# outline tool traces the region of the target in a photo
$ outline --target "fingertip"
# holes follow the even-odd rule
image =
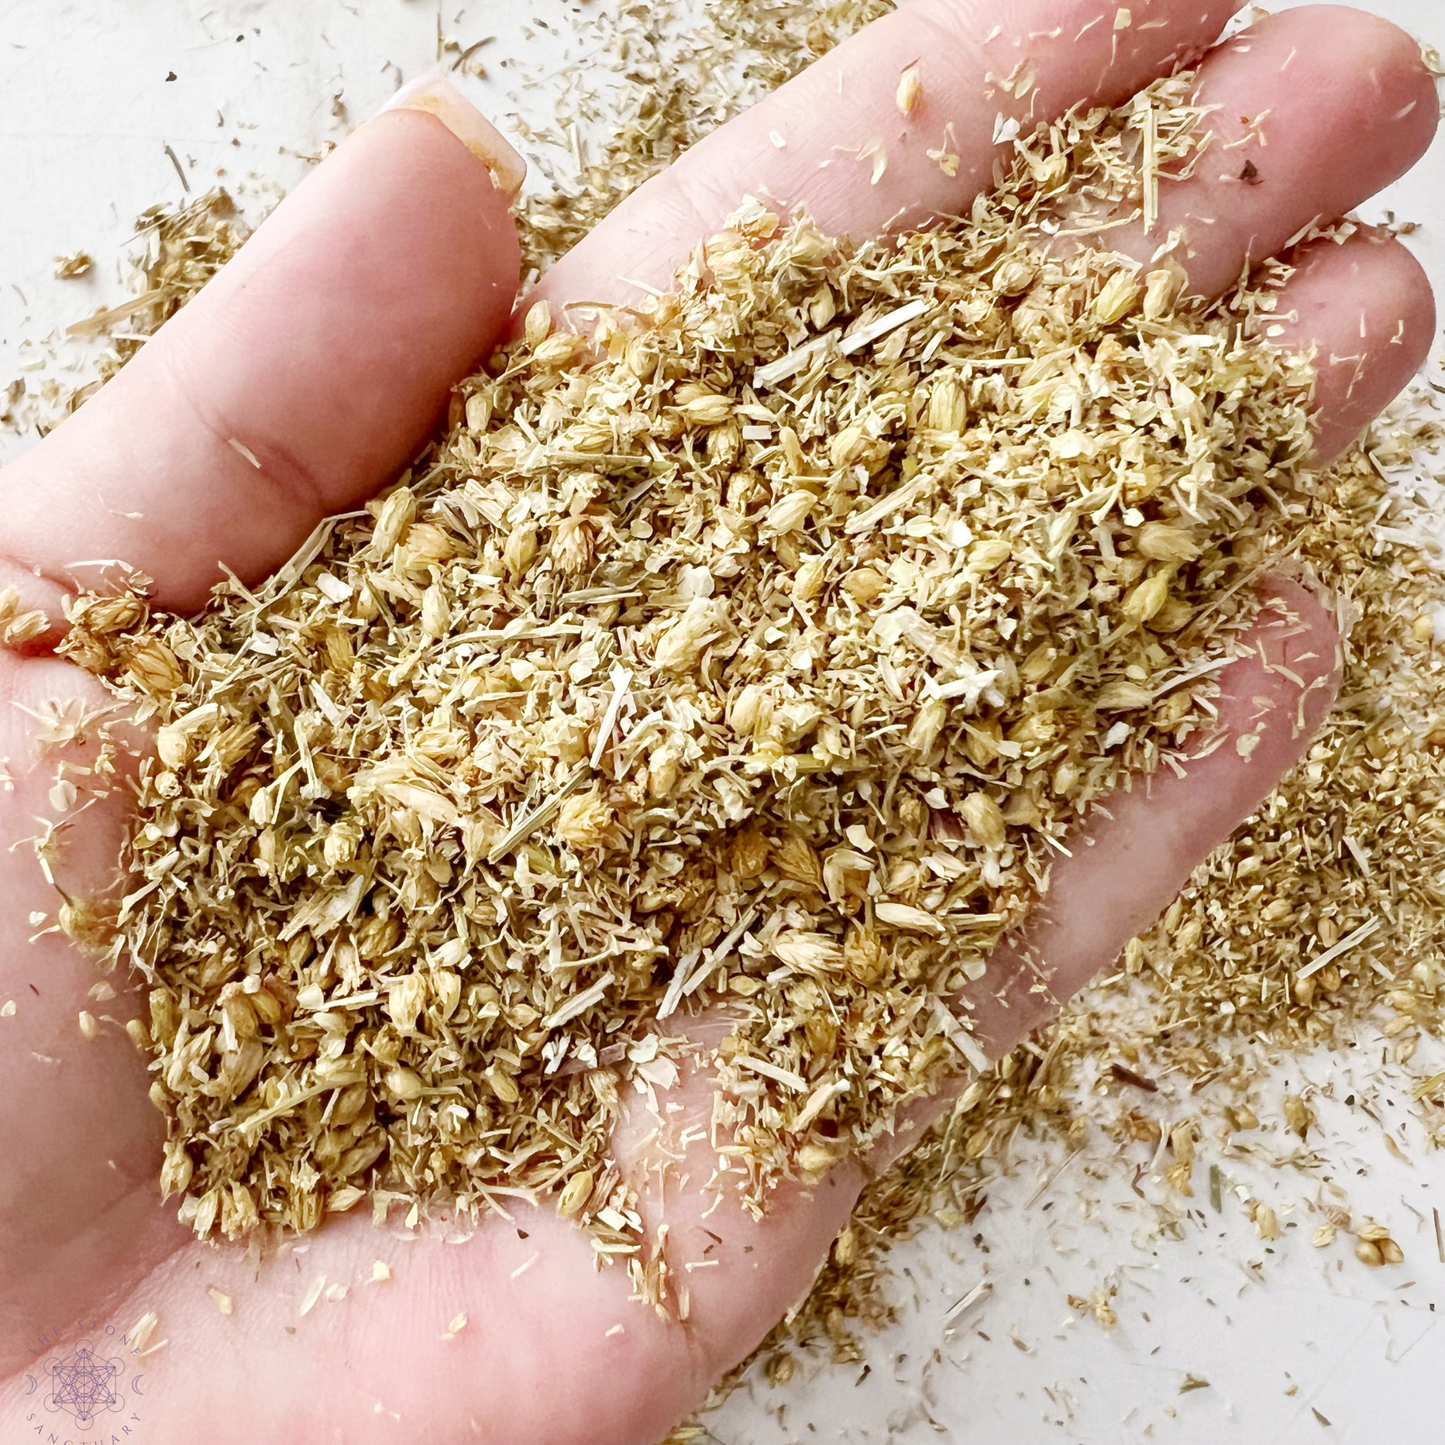
[[[464,147],[489,170],[495,187],[510,203],[519,192],[527,171],[525,160],[486,117],[440,74],[432,72],[400,88],[378,114],[403,110],[432,115],[461,142]]]
[[[385,111],[361,126],[284,201],[200,294],[165,325],[127,367],[71,418],[4,471],[5,551],[18,567],[75,587],[95,580],[76,571],[75,558],[115,557],[155,578],[157,599],[183,610],[201,604],[225,566],[246,580],[263,576],[290,556],[322,517],[372,495],[412,458],[441,413],[453,385],[499,341],[509,317],[520,274],[520,247],[506,190],[446,120],[429,110],[406,106]]]
[[[1311,243],[1295,254],[1296,269],[1280,294],[1280,334],[1274,338],[1279,346],[1313,351],[1317,376],[1314,401],[1318,419],[1314,464],[1323,466],[1338,456],[1405,387],[1427,361],[1436,331],[1436,305],[1430,278],[1419,260],[1393,235],[1381,229],[1360,227],[1342,243],[1327,238]]]

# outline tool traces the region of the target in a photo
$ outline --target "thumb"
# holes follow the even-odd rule
[[[118,558],[155,578],[158,601],[180,611],[199,605],[224,564],[245,579],[260,577],[288,558],[322,517],[368,496],[409,460],[433,424],[451,386],[498,338],[514,303],[520,253],[509,206],[526,168],[505,140],[452,87],[431,78],[401,91],[383,112],[356,130],[271,216],[201,294],[163,328],[116,378],[46,439],[0,473],[0,512],[5,540],[0,585],[20,585],[27,605],[55,605],[59,589],[97,583],[93,559]],[[52,582],[47,595],[37,595],[35,574]]]

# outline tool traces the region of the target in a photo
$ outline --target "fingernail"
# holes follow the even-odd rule
[[[432,72],[402,86],[382,108],[382,112],[397,109],[410,109],[434,115],[489,169],[495,186],[511,199],[518,194],[526,173],[526,162],[492,124],[441,75]]]

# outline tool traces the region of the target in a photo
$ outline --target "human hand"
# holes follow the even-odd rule
[[[403,1246],[354,1217],[330,1223],[303,1257],[274,1258],[255,1271],[234,1251],[198,1247],[155,1196],[159,1131],[141,1063],[117,1030],[86,1044],[74,1027],[94,974],[53,935],[26,946],[28,913],[55,907],[24,850],[4,856],[5,996],[21,1001],[0,1073],[11,1092],[0,1208],[11,1247],[0,1270],[0,1306],[14,1341],[51,1319],[99,1312],[122,1328],[153,1308],[171,1345],[152,1359],[155,1427],[167,1439],[198,1428],[266,1438],[647,1440],[656,1436],[801,1293],[848,1210],[862,1175],[844,1166],[810,1197],[789,1192],[762,1225],[715,1213],[716,1266],[693,1275],[690,1321],[668,1323],[628,1303],[621,1271],[594,1274],[587,1245],[546,1207],[447,1246],[436,1229]],[[251,580],[286,558],[320,515],[356,504],[404,462],[450,384],[503,330],[516,267],[500,197],[481,168],[431,119],[398,111],[365,127],[266,226],[236,265],[71,422],[4,475],[10,582],[38,605],[57,606],[74,557],[123,557],[154,576],[161,604],[184,609],[200,603],[221,559]],[[706,143],[612,216],[542,284],[552,301],[628,295],[619,274],[656,282],[749,191],[765,190],[807,207],[825,228],[871,235],[903,209],[909,222],[962,207],[991,171],[995,100],[981,99],[980,71],[1008,74],[1019,51],[1003,33],[973,63],[961,5],[919,2],[870,31]],[[1435,100],[1408,40],[1367,17],[1336,11],[1286,16],[1209,61],[1203,82],[1227,141],[1233,116],[1269,113],[1269,149],[1226,152],[1256,162],[1265,181],[1250,188],[1203,173],[1169,192],[1162,228],[1182,222],[1199,234],[1188,262],[1196,289],[1214,292],[1313,218],[1346,210],[1405,168],[1430,138]],[[1137,815],[1096,836],[1089,878],[1055,871],[1051,934],[1033,940],[1056,971],[1051,993],[1066,997],[1167,899],[1195,861],[1250,811],[1304,742],[1274,730],[1246,767],[1228,747],[1134,803]],[[1345,442],[1416,367],[1433,328],[1424,280],[1396,244],[1362,239],[1319,249],[1290,285],[1295,341],[1331,358],[1319,382],[1322,454]],[[1058,112],[1081,98],[1117,102],[1213,33],[1226,9],[1157,4],[1116,37],[1112,9],[1035,1],[1009,20],[1035,56],[1041,105]],[[46,814],[56,754],[37,758],[31,721],[12,713],[1,748],[17,777],[2,827],[19,840]],[[83,895],[103,882],[123,825],[117,807],[94,807],[64,831],[56,875],[69,893]],[[15,656],[4,664],[8,694],[38,712],[49,698],[105,703],[86,678],[54,658]],[[667,1215],[678,1259],[705,1252],[696,1200],[650,1201]],[[852,156],[879,126],[905,131],[877,188]],[[1317,631],[1279,642],[1326,672],[1333,649],[1322,613],[1293,598]],[[905,125],[892,102],[898,72],[922,52],[926,100]],[[352,1287],[346,1304],[298,1318],[295,1304],[316,1274]],[[1279,678],[1239,668],[1227,685],[1242,711],[1261,690],[1294,702]],[[924,153],[952,119],[962,163],[951,180]],[[1024,1026],[1025,989],[986,1037],[1001,1052]],[[640,1116],[617,1143],[635,1169],[650,1121]],[[376,1256],[391,1259],[396,1281],[362,1290]],[[236,1299],[236,1314],[223,1319],[204,1291],[212,1283]],[[708,1081],[686,1083],[680,1101],[706,1108]],[[215,1420],[215,1398],[246,1400],[227,1423]],[[1113,243],[1151,253],[1154,242],[1116,232]],[[444,1345],[437,1337],[464,1310],[470,1324]],[[1120,913],[1122,877],[1139,916]],[[190,1383],[202,1359],[210,1396]]]

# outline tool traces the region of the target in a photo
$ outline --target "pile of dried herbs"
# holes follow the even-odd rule
[[[718,1176],[758,1209],[779,1177],[809,1178],[887,1129],[896,1108],[982,1056],[947,1003],[1038,893],[1060,836],[1121,776],[1170,762],[1208,720],[1207,684],[1254,605],[1251,582],[1293,542],[1307,489],[1309,366],[1251,337],[1282,268],[1214,308],[1180,299],[1178,272],[1060,248],[1058,234],[1098,210],[1147,204],[1158,178],[1138,166],[1146,132],[1155,162],[1185,168],[1206,141],[1178,76],[1117,111],[1075,115],[1022,140],[1007,182],[960,223],[853,249],[751,206],[678,282],[630,317],[601,312],[590,345],[533,309],[523,338],[459,388],[450,434],[366,511],[333,519],[259,592],[228,582],[194,621],[151,613],[142,588],[77,602],[65,648],[159,726],[157,758],[145,765],[110,955],[138,967],[151,987],[152,1096],[170,1123],[163,1182],[199,1233],[243,1234],[264,1219],[304,1230],[363,1199],[484,1205],[554,1191],[607,1255],[636,1250],[637,1218],[607,1148],[622,1089],[669,1086],[697,1010],[725,1004],[733,1026],[717,1050]]]
[[[950,1229],[974,1222],[1022,1137],[1045,1138],[1108,1160],[1110,1172],[1154,1157],[1179,1205],[1159,1204],[1161,1229],[1172,1229],[1207,1156],[1214,1208],[1222,1171],[1260,1156],[1263,1123],[1298,1136],[1300,1183],[1318,1172],[1337,1180],[1331,1141],[1309,1130],[1310,1104],[1298,1096],[1273,1099],[1273,1064],[1323,1043],[1376,1073],[1380,1098],[1360,1097],[1363,1111],[1412,1095],[1428,1145],[1445,1140],[1445,1073],[1409,1071],[1422,1039],[1438,1038],[1445,1010],[1445,959],[1440,930],[1445,872],[1445,659],[1434,633],[1445,585],[1423,545],[1421,510],[1438,508],[1440,425],[1427,383],[1382,417],[1357,447],[1315,478],[1313,503],[1297,538],[1298,554],[1330,580],[1357,617],[1346,642],[1341,696],[1307,755],[1242,827],[1203,863],[1158,925],[1127,948],[1120,970],[1075,999],[1062,1015],[965,1091],[957,1107],[887,1174],[869,1186],[807,1301],[768,1342],[775,1374],[791,1372],[790,1347],[822,1341],[840,1359],[860,1359],[856,1326],[877,1327],[894,1318],[885,1248],[926,1222]],[[1337,1203],[1318,1210],[1312,1245],[1329,1249],[1339,1236],[1367,1266],[1400,1262],[1400,1247],[1376,1222],[1355,1215],[1343,1190]],[[1384,1037],[1389,1053],[1372,1066],[1361,1045]],[[1253,1220],[1262,1237],[1271,1237],[1273,1211],[1262,1205]]]

